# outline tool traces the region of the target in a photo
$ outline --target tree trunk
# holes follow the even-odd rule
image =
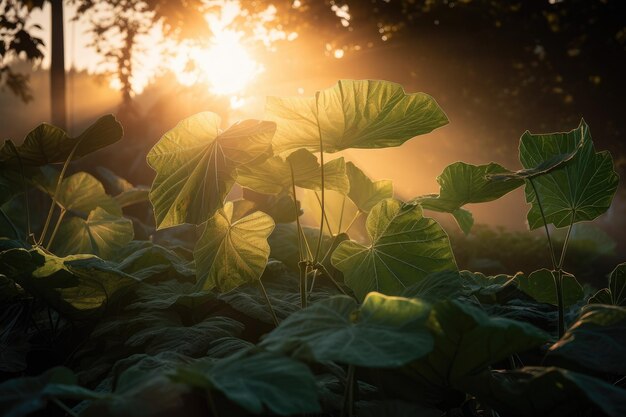
[[[51,57],[50,78],[51,118],[52,124],[65,130],[67,129],[66,103],[66,83],[64,47],[64,28],[63,5],[63,0],[50,0],[51,6]]]

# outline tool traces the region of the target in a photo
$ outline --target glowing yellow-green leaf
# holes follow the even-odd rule
[[[90,212],[86,220],[79,217],[73,217],[63,222],[55,239],[51,251],[59,256],[65,256],[73,254],[94,254],[104,259],[110,259],[118,249],[124,246],[132,240],[134,235],[133,226],[131,220],[108,213],[105,209],[99,207]]]
[[[306,149],[299,149],[291,154],[285,159],[275,156],[258,165],[243,166],[237,169],[237,182],[241,185],[260,193],[269,194],[278,194],[286,190],[291,190],[292,184],[290,165],[293,166],[294,180],[297,187],[315,190],[321,190],[321,180],[320,165],[316,156]],[[324,170],[325,188],[345,194],[351,188],[346,174],[346,165],[343,157],[324,163]]]
[[[367,231],[372,243],[368,246],[352,241],[344,241],[333,251],[332,264],[344,274],[345,282],[355,293],[362,300],[369,291],[377,291],[390,295],[402,294],[403,290],[433,272],[457,269],[447,234],[435,220],[423,217],[421,206],[414,204],[406,204],[393,199],[386,199],[377,204],[369,213],[366,223]]]
[[[274,222],[271,217],[262,212],[258,211],[238,219],[233,219],[234,207],[233,203],[229,202],[209,219],[204,227],[203,233],[196,245],[194,255],[197,271],[197,289],[209,290],[215,288],[219,291],[225,292],[244,284],[260,278],[266,266],[270,251],[267,239],[274,228]]]
[[[393,197],[393,185],[391,180],[385,180],[373,181],[366,176],[363,172],[351,162],[346,163],[346,170],[350,184],[350,189],[348,196],[361,212],[368,213],[378,203],[384,199]]]
[[[448,123],[447,117],[432,97],[423,93],[406,94],[401,85],[387,81],[369,80],[340,80],[335,86],[318,92],[317,99],[313,97],[268,97],[266,109],[267,118],[276,122],[278,126],[273,142],[274,150],[279,153],[290,149],[303,148],[319,151],[320,130],[323,139],[324,151],[335,152],[350,148],[378,148],[399,146],[413,137],[427,133]]]
[[[271,155],[271,140],[276,128],[275,123],[255,120],[247,120],[235,124],[222,133],[219,129],[220,119],[215,113],[203,112],[185,119],[164,135],[148,154],[147,161],[157,174],[150,192],[150,199],[154,207],[157,228],[169,227],[184,223],[200,224],[205,221],[223,206],[224,200],[234,184],[235,169],[249,163],[260,162]]]

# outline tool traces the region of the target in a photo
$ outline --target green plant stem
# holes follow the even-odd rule
[[[307,276],[309,267],[307,261],[301,261],[298,263],[299,269],[299,274],[300,272],[299,278],[301,306],[302,310],[307,307]]]
[[[268,294],[261,279],[258,279],[259,282],[261,290],[265,298],[269,308],[275,327],[279,327],[279,321],[272,304]]]
[[[333,284],[339,291],[345,295],[348,295],[345,291],[334,278],[326,268],[323,264],[319,263],[314,266],[319,269],[330,279]]]
[[[324,210],[323,213],[326,225],[328,231],[330,236],[334,235],[333,234],[332,229],[331,231],[330,223],[326,214]],[[318,196],[317,192],[314,192],[320,206],[321,209],[322,205],[319,195]]]
[[[323,231],[325,215],[325,186],[324,163],[324,154],[323,141],[321,129],[319,122],[319,116],[318,119],[318,130],[319,134],[320,154],[320,163],[321,185],[321,215],[319,232],[317,246],[313,262],[314,264],[318,261],[320,253],[323,235]],[[315,97],[316,99],[316,111],[319,115],[319,92],[317,92]]]
[[[343,223],[344,211],[345,207],[346,197],[347,196],[343,195],[342,203],[340,212],[339,221],[337,232],[337,234],[340,234],[341,232],[341,228]]]
[[[540,197],[532,178],[529,181],[533,189],[538,205],[543,222],[546,234],[550,252],[551,260],[553,265],[553,269],[556,270],[558,267],[556,262],[555,253],[554,247],[551,239],[548,226],[542,204],[541,203]]]
[[[359,209],[357,211],[355,215],[344,232],[344,233],[348,233],[348,232],[353,225],[363,212]]]
[[[313,272],[313,276],[311,280],[311,284],[307,294],[307,300],[311,293],[312,293],[315,286],[316,280],[318,274],[318,270],[316,268]]]
[[[57,233],[61,223],[67,211],[66,210],[62,208],[50,238],[46,246],[44,247],[49,250],[51,246]]]
[[[557,296],[558,314],[558,336],[560,340],[565,332],[565,318],[563,297],[562,280],[562,270],[558,270],[552,272],[555,284],[555,288]]]
[[[355,370],[355,366],[351,364],[348,368],[344,393],[344,400],[342,409],[341,413],[341,417],[354,417],[354,390]]]
[[[292,163],[289,161],[291,175],[292,185],[292,190],[294,206],[294,212],[296,221],[297,231],[298,244],[299,258],[300,262],[304,260],[303,253],[302,239],[301,236],[302,230],[299,218],[299,212],[297,204],[296,196],[295,177]]]
[[[573,211],[572,214],[572,221],[571,221],[567,231],[562,250],[559,262],[558,267],[559,270],[563,268],[568,244],[574,224],[575,215],[575,211]]]
[[[41,235],[38,241],[38,245],[42,245],[45,237],[54,211],[54,209],[57,204],[57,200],[61,185],[66,171],[78,147],[82,140],[81,138],[76,144],[68,156],[59,175],[56,186],[52,201]]]

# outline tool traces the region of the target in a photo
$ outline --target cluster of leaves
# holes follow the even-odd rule
[[[391,181],[371,181],[358,167],[340,157],[324,162],[324,155],[346,149],[396,146],[448,123],[446,116],[431,97],[420,93],[407,95],[399,85],[382,81],[343,81],[311,98],[269,98],[266,121],[245,120],[221,131],[219,116],[205,112],[184,120],[162,137],[146,158],[157,175],[149,192],[108,174],[118,192],[112,197],[94,176],[81,172],[65,177],[71,161],[121,139],[121,128],[113,116],[105,116],[75,139],[47,124],[34,129],[20,147],[7,140],[0,150],[1,217],[0,266],[3,329],[0,340],[1,371],[11,378],[0,385],[0,409],[8,416],[24,416],[40,410],[84,416],[139,415],[292,415],[303,414],[383,416],[497,413],[504,416],[569,415],[573,412],[618,416],[626,415],[626,390],[622,389],[626,348],[626,264],[620,264],[611,275],[608,287],[589,297],[573,275],[564,270],[565,253],[574,223],[595,219],[609,207],[618,182],[609,153],[595,151],[586,123],[567,133],[522,136],[519,155],[524,169],[513,172],[493,163],[487,165],[451,164],[438,179],[441,192],[404,202],[394,198]],[[434,220],[424,216],[424,209],[451,213],[463,231],[470,233],[473,221],[466,204],[492,201],[525,184],[530,228],[545,227],[553,266],[524,274],[487,276],[479,272],[459,271],[445,230]],[[344,204],[354,205],[355,219],[364,216],[369,243],[352,240],[348,234],[353,222],[333,232],[327,221],[326,190],[344,194]],[[154,212],[153,240],[133,240],[133,229],[151,227],[123,216],[123,208],[150,199]],[[297,188],[318,194],[322,214],[318,230],[301,225]],[[569,226],[558,262],[548,226]],[[244,196],[268,197],[227,201],[235,184],[245,188]],[[49,206],[38,215],[33,209],[40,198],[48,198]],[[49,166],[64,163],[60,173]]]

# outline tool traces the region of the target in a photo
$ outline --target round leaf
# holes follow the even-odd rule
[[[221,292],[229,291],[245,283],[253,281],[259,278],[266,266],[270,251],[267,239],[274,228],[274,222],[271,217],[262,212],[258,211],[239,219],[233,219],[233,203],[227,202],[223,209],[218,210],[213,217],[207,221],[202,235],[196,245],[194,255],[197,271],[197,281],[196,288],[206,290],[214,288]]]
[[[400,294],[404,289],[433,272],[457,269],[447,234],[435,220],[423,217],[421,206],[412,204],[405,204],[395,199],[386,199],[377,204],[368,215],[366,226],[371,243],[368,247],[353,241],[343,241],[332,254],[332,265],[343,272],[346,283],[355,293],[362,300],[369,291],[378,291],[391,295]]]
[[[350,189],[348,196],[361,212],[368,213],[378,203],[384,199],[393,197],[393,185],[391,180],[385,180],[373,181],[366,176],[363,172],[351,162],[346,163],[346,172],[348,176],[350,185]]]
[[[319,302],[304,310],[294,313],[263,339],[260,346],[270,350],[288,353],[305,360],[320,362],[332,361],[370,368],[392,368],[399,367],[430,352],[432,348],[432,338],[426,327],[426,322],[430,310],[428,305],[418,300],[386,296],[379,293],[369,293],[360,309],[353,299],[345,296],[336,296]]]

